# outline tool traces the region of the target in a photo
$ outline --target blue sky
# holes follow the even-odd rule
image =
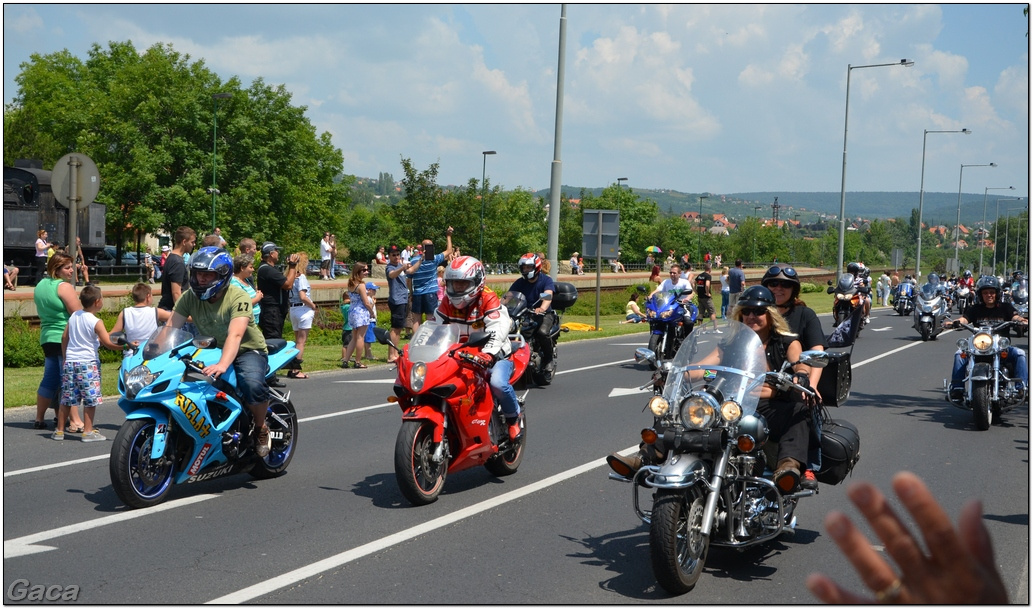
[[[724,193],[754,191],[840,191],[847,66],[914,60],[915,66],[855,69],[851,76],[847,185],[849,191],[918,191],[920,182],[923,130],[973,130],[971,135],[929,134],[924,188],[932,192],[957,192],[960,165],[998,163],[998,168],[966,168],[963,191],[981,194],[985,188],[1015,186],[1015,196],[1029,196],[1029,29],[1020,4],[936,5],[661,5],[571,4],[567,6],[566,74],[561,156],[563,184],[597,187],[627,176],[629,187]],[[498,151],[485,162],[490,181],[505,188],[548,188],[553,157],[560,5],[260,5],[154,5],[4,4],[4,103],[13,101],[18,66],[33,54],[67,50],[84,59],[91,44],[128,39],[141,51],[159,41],[200,60],[222,77],[284,85],[320,132],[328,131],[345,156],[345,173],[376,177],[381,170],[401,178],[400,156],[411,158],[418,169],[439,162],[439,184],[462,184],[481,175],[484,150]]]

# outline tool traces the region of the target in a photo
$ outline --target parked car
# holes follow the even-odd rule
[[[106,246],[96,254],[96,265],[101,267],[114,266],[116,263],[116,246]],[[126,266],[137,266],[142,264],[135,252],[123,251],[121,260],[117,265]]]
[[[319,260],[310,260],[306,268],[306,275],[314,275],[318,276],[320,273],[320,268],[321,264]],[[337,277],[347,276],[350,272],[350,267],[339,261],[335,261],[334,272]]]

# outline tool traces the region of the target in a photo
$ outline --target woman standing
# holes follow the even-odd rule
[[[62,253],[54,253],[46,267],[47,276],[41,278],[34,289],[34,301],[41,324],[40,343],[45,356],[44,373],[37,392],[35,417],[33,421],[33,429],[46,429],[45,417],[47,409],[51,407],[61,388],[62,348],[62,336],[72,313],[83,308],[73,286],[75,271],[72,257]],[[84,427],[77,408],[72,408],[70,414],[71,420],[67,430],[74,433],[81,432]],[[45,241],[46,232],[42,230],[40,239]]]
[[[34,278],[37,284],[42,281],[47,273],[48,251],[52,245],[48,240],[48,231],[40,229],[37,233],[37,239],[35,243],[34,274]]]
[[[727,317],[729,300],[729,295],[730,291],[728,275],[729,271],[729,267],[721,267],[722,269],[720,277],[721,291],[721,304],[720,315],[723,320]],[[720,255],[716,258],[720,259]]]
[[[348,289],[351,306],[348,315],[348,321],[352,328],[352,338],[347,347],[342,363],[343,367],[347,367],[352,355],[355,355],[353,368],[364,369],[368,367],[361,362],[365,349],[365,336],[367,327],[375,317],[375,303],[368,292],[365,285],[365,276],[369,273],[367,265],[361,262],[356,262],[353,266],[348,282]]]
[[[231,283],[244,290],[251,299],[252,314],[257,326],[261,309],[260,302],[264,294],[252,287],[250,279],[254,272],[254,259],[253,255],[241,254],[234,258],[234,273]]]
[[[309,282],[303,273],[299,273],[294,282],[289,296],[290,308],[290,317],[298,353],[294,361],[293,366],[287,373],[287,378],[304,379],[310,378],[301,369],[306,341],[314,319],[316,307],[310,296],[310,286]],[[308,263],[308,256],[306,252],[300,252],[298,262],[299,268],[306,268]]]

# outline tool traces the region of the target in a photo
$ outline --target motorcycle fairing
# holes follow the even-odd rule
[[[991,364],[987,362],[977,362],[973,365],[970,377],[965,381],[986,381],[995,378]]]

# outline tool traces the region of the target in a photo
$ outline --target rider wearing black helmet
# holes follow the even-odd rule
[[[853,275],[853,282],[861,297],[864,309],[865,323],[870,322],[870,315],[871,303],[869,271],[860,263],[852,262],[847,265],[847,272]]]
[[[1001,285],[996,276],[988,275],[980,278],[975,287],[977,298],[976,302],[966,308],[962,316],[956,322],[946,321],[942,325],[946,328],[954,327],[957,323],[966,323],[980,326],[983,322],[998,323],[1009,320],[1028,325],[1027,320],[1018,313],[1011,303],[1001,303]],[[1015,374],[1020,378],[1024,390],[1028,385],[1028,370],[1025,351],[1010,345],[1005,362],[1010,362]],[[964,364],[960,349],[955,354],[949,398],[954,399],[959,398],[964,380]]]
[[[222,350],[222,357],[218,362],[203,368],[204,374],[216,377],[226,372],[230,365],[234,366],[239,388],[253,416],[256,435],[256,453],[264,458],[270,451],[269,430],[265,423],[270,394],[264,377],[268,368],[267,346],[261,331],[255,323],[251,310],[251,298],[240,288],[231,284],[233,261],[227,252],[220,248],[209,246],[200,249],[190,260],[190,290],[184,292],[176,303],[168,326],[175,328],[181,328],[188,318],[192,318],[201,335],[213,336]]]
[[[528,253],[519,258],[519,269],[521,277],[514,281],[503,300],[503,305],[509,302],[509,292],[518,292],[524,295],[528,306],[534,307],[533,312],[539,324],[536,335],[542,346],[541,352],[543,369],[547,369],[552,365],[553,355],[549,336],[556,321],[556,314],[551,308],[552,301],[555,290],[555,284],[552,278],[543,272],[543,264],[541,259],[536,253]]]

